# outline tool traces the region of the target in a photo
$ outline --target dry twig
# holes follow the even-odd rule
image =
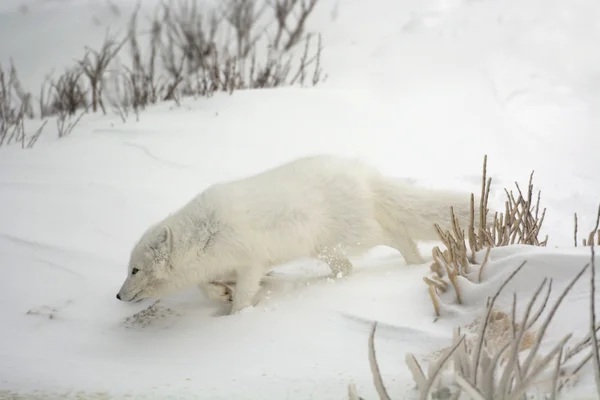
[[[552,369],[550,398],[556,398],[567,380],[577,374],[584,364],[592,358],[591,354],[570,371],[565,366],[573,352],[565,352],[565,346],[573,334],[567,334],[552,347],[546,355],[540,356],[539,351],[547,328],[563,300],[591,264],[586,264],[567,285],[545,317],[531,345],[524,345],[525,334],[539,318],[546,307],[551,289],[550,284],[538,312],[532,313],[533,306],[546,283],[552,280],[544,279],[529,301],[520,324],[515,324],[516,315],[516,294],[513,295],[512,335],[508,342],[495,350],[490,345],[488,327],[495,301],[508,283],[525,266],[524,262],[507,277],[486,306],[486,315],[474,342],[467,341],[459,328],[455,329],[451,346],[443,351],[438,360],[430,364],[427,376],[413,354],[406,354],[406,364],[411,372],[422,400],[433,398],[432,388],[436,387],[436,396],[443,392],[446,398],[458,399],[462,392],[472,399],[516,400],[522,398],[539,383],[538,378],[547,370]],[[589,338],[594,337],[597,329],[592,316],[591,330],[587,338],[577,344],[577,353],[587,346],[593,347],[592,353],[597,351],[597,344]],[[374,382],[381,382],[381,378],[375,357],[370,357],[371,366]],[[442,383],[439,378],[445,370],[452,368],[452,382]],[[518,353],[529,348],[529,352],[522,364]],[[376,322],[369,337],[369,347],[371,351]],[[508,358],[502,356],[509,350]],[[357,396],[355,389],[352,393]]]
[[[478,226],[476,225],[475,198],[473,193],[470,198],[470,219],[466,237],[462,228],[454,213],[453,207],[450,211],[452,226],[452,230],[444,230],[437,223],[434,227],[445,248],[443,252],[438,246],[432,250],[433,262],[430,269],[442,282],[447,279],[454,289],[458,304],[462,304],[462,297],[458,284],[458,276],[469,279],[469,274],[473,266],[477,264],[474,253],[487,249],[482,263],[478,266],[477,281],[481,282],[483,269],[487,265],[492,247],[505,246],[516,243],[538,246],[545,246],[547,242],[547,237],[541,242],[538,237],[545,215],[545,209],[540,213],[540,201],[541,193],[538,192],[537,200],[533,207],[533,172],[530,176],[527,195],[522,193],[517,182],[516,185],[519,196],[505,190],[507,197],[505,213],[495,213],[492,222],[488,221],[487,216],[489,212],[488,204],[492,178],[487,176],[487,154],[483,163],[482,186],[478,210]],[[439,292],[445,292],[447,285],[432,284],[430,280],[426,280],[436,316],[440,316]],[[472,252],[468,256],[468,248]]]
[[[595,257],[594,240],[593,235],[598,231],[600,224],[600,205],[599,207],[595,227],[591,234],[590,246],[591,254],[591,263],[590,286],[590,326],[589,335],[591,339],[591,344],[594,363],[594,376],[598,395],[600,398],[600,357],[597,337],[596,334],[595,296]]]

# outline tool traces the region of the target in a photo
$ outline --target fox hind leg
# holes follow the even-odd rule
[[[420,253],[415,241],[408,237],[402,236],[398,236],[393,239],[391,246],[398,250],[404,258],[407,265],[422,264],[426,262]]]

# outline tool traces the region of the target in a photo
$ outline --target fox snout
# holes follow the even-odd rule
[[[131,292],[121,290],[116,294],[116,298],[121,301],[125,302],[129,302],[136,303],[143,300],[146,296],[143,295],[142,291],[138,291],[138,292],[132,295],[131,296]]]
[[[126,302],[131,302],[135,300],[137,296],[138,295],[130,296],[126,295],[128,294],[121,295],[121,291],[120,291],[116,294],[116,298],[121,301]]]

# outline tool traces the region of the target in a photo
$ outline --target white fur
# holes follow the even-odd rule
[[[232,302],[232,314],[252,305],[262,279],[274,266],[302,257],[315,257],[326,261],[335,274],[349,274],[353,266],[347,256],[362,253],[377,245],[391,246],[401,253],[407,264],[420,264],[424,262],[414,242],[420,240],[438,240],[433,224],[450,227],[450,205],[463,226],[469,222],[469,194],[420,188],[402,180],[384,176],[374,169],[354,159],[335,156],[322,155],[302,158],[250,177],[226,183],[215,184],[199,194],[184,206],[147,230],[132,251],[127,277],[117,297],[125,301],[139,300],[151,296],[161,296],[196,284],[210,299]],[[235,292],[228,286],[218,281],[236,282]],[[140,271],[132,276],[133,267]]]

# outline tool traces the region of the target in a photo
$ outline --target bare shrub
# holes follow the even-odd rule
[[[180,63],[176,62],[183,56],[186,66],[186,74],[191,75],[201,70],[210,68],[209,57],[217,50],[216,37],[222,26],[223,18],[218,16],[216,11],[208,12],[199,8],[196,1],[190,1],[180,0],[177,6],[174,6],[172,1],[162,9],[163,13],[161,19],[155,19],[155,23],[166,24],[163,60],[168,73],[172,76],[177,76]]]
[[[406,354],[405,361],[416,384],[420,400],[436,399],[513,400],[527,398],[528,392],[535,389],[541,384],[549,385],[549,393],[545,398],[553,399],[579,376],[584,366],[593,358],[593,371],[597,392],[600,397],[600,352],[597,335],[600,330],[600,324],[596,322],[595,303],[595,235],[600,235],[600,209],[599,205],[595,225],[588,237],[592,260],[582,268],[567,285],[542,320],[541,316],[547,308],[553,283],[552,279],[544,278],[531,297],[518,323],[517,314],[517,295],[513,293],[510,314],[497,309],[496,302],[507,285],[521,270],[528,261],[523,261],[500,286],[492,297],[488,298],[483,318],[471,325],[476,327],[477,334],[470,339],[459,327],[455,328],[451,345],[439,351],[439,357],[428,364],[427,374],[413,353]],[[588,333],[571,347],[566,346],[573,334],[569,332],[545,354],[540,354],[546,331],[563,300],[588,269],[590,286],[589,324]],[[529,194],[526,200],[521,193],[517,201],[510,194],[507,203],[507,215],[517,217],[519,221],[528,221],[526,228],[519,224],[509,224],[511,232],[520,230],[516,242],[535,245],[545,245],[547,238],[541,244],[536,238],[543,217],[538,218],[539,196],[535,207],[531,208],[533,187],[530,177]],[[377,326],[377,321],[372,326],[368,342],[369,362],[374,385],[381,400],[391,399],[383,381],[375,351],[374,338]],[[464,236],[456,222],[453,235],[446,231],[445,242],[454,251],[454,260],[468,260]],[[486,260],[491,246],[497,243],[507,245],[508,240],[495,241],[490,234],[473,236],[473,217],[469,227],[472,237],[487,237],[484,242],[487,247]],[[480,208],[486,210],[490,179],[486,183],[484,162],[483,194]],[[351,400],[361,400],[354,384],[349,384],[347,397]],[[480,226],[486,226],[485,219],[485,214],[480,218]],[[578,219],[575,217],[575,245]],[[507,221],[497,215],[494,221]],[[524,206],[518,211],[512,211],[519,205]],[[541,299],[541,304],[535,307],[537,299]],[[451,252],[446,250],[445,261]],[[462,265],[458,262],[454,266],[459,269]],[[430,288],[438,284],[430,281]],[[528,349],[526,356],[519,355]],[[449,284],[441,281],[440,286]],[[444,233],[438,228],[440,235]]]
[[[10,60],[10,79],[9,77],[10,84],[20,104],[21,109],[22,108],[24,117],[32,118],[34,117],[34,113],[32,105],[32,98],[31,94],[24,89],[18,76],[18,73],[13,61],[14,60]]]
[[[319,0],[271,0],[270,3],[274,11],[277,24],[277,31],[273,45],[278,50],[283,40],[283,49],[287,51],[300,41],[305,29],[305,24],[308,17],[313,11],[318,1]],[[289,17],[296,11],[297,16],[296,20],[290,25]],[[287,35],[287,39],[283,39],[283,35]]]
[[[466,236],[451,206],[450,212],[453,223],[452,230],[443,230],[439,225],[435,225],[438,236],[446,248],[442,251],[438,245],[432,250],[433,262],[430,267],[431,275],[423,278],[428,287],[429,293],[435,313],[439,317],[441,313],[439,299],[439,294],[446,292],[451,284],[456,296],[457,302],[462,305],[462,300],[458,276],[469,279],[473,270],[477,271],[477,282],[480,282],[492,247],[507,246],[513,244],[523,244],[537,246],[547,246],[548,236],[542,242],[538,238],[545,216],[545,209],[540,212],[540,202],[541,194],[539,190],[535,203],[533,196],[533,172],[530,176],[527,194],[523,194],[519,185],[515,181],[518,197],[511,191],[505,190],[507,198],[505,205],[505,213],[495,213],[491,222],[487,221],[489,192],[492,178],[487,178],[487,156],[485,156],[483,165],[482,188],[479,207],[479,221],[475,221],[474,195],[471,193],[470,214],[470,220]],[[487,249],[483,260],[479,265],[475,257],[475,253],[483,249]]]
[[[150,34],[149,56],[146,62],[144,62],[138,40],[137,23],[139,8],[137,8],[130,19],[129,32],[129,42],[131,59],[131,67],[124,67],[126,80],[125,84],[128,86],[130,95],[124,102],[132,107],[136,110],[144,109],[147,105],[157,103],[161,90],[157,72],[158,53],[160,46],[161,35],[163,26],[157,21],[153,21]]]
[[[127,33],[123,38],[107,33],[99,51],[86,46],[84,56],[55,79],[47,78],[39,92],[39,115],[42,119],[52,116],[58,116],[60,138],[71,131],[65,122],[81,110],[107,113],[106,103],[125,122],[132,111],[139,120],[139,112],[150,105],[165,101],[174,101],[179,106],[182,97],[210,97],[216,92],[232,93],[237,90],[310,84],[314,86],[324,79],[320,63],[322,51],[321,35],[317,37],[315,51],[315,35],[305,32],[305,23],[319,0],[279,0],[267,2],[256,0],[227,0],[214,9],[202,8],[196,0],[170,0],[157,7],[148,32],[138,31],[139,3],[131,16]],[[9,79],[2,73],[3,85],[0,135],[0,145],[20,140],[25,148],[25,135],[21,121],[25,117],[35,117],[31,101],[31,95],[23,90],[16,76],[16,70],[12,64]],[[119,62],[119,54],[128,43],[130,62]],[[291,49],[303,41],[304,47],[297,60]],[[147,43],[141,44],[141,37],[148,37]],[[37,142],[37,136],[29,141],[32,145]]]
[[[256,32],[256,26],[259,19],[266,9],[267,5],[266,3],[261,7],[257,9],[256,1],[252,0],[228,0],[223,3],[224,7],[223,13],[225,21],[227,21],[233,29],[234,33],[237,52],[237,58],[242,59],[248,57],[258,40],[260,40],[264,32],[264,28]]]
[[[516,323],[516,295],[513,295],[512,318],[502,317],[510,321],[509,338],[496,347],[492,345],[495,334],[490,333],[490,328],[499,314],[494,311],[495,302],[508,283],[525,266],[526,261],[513,271],[488,302],[484,320],[479,326],[479,332],[474,340],[468,340],[460,328],[455,328],[451,345],[441,351],[440,357],[429,364],[426,374],[414,354],[407,354],[405,361],[417,386],[420,399],[458,399],[463,398],[479,400],[493,399],[506,400],[525,398],[528,392],[543,383],[550,383],[550,398],[555,399],[564,388],[579,375],[583,367],[593,358],[597,389],[600,395],[600,374],[598,364],[598,345],[596,336],[600,326],[595,323],[594,296],[594,255],[592,250],[592,262],[585,265],[568,284],[552,306],[534,335],[530,330],[539,320],[547,306],[553,280],[545,278],[530,299],[520,323]],[[590,325],[589,333],[570,349],[566,345],[573,335],[568,333],[545,354],[539,354],[548,327],[561,303],[576,283],[591,266]],[[374,344],[374,339],[377,323],[373,323],[369,340],[369,361],[375,387],[381,399],[391,399],[385,387],[377,362]],[[349,385],[349,399],[359,399],[355,386]],[[546,286],[547,290],[540,305],[534,312],[534,304]],[[530,350],[523,358],[518,354],[525,350]]]
[[[596,239],[596,245],[600,247],[600,229],[598,229],[598,223],[596,229],[590,232],[587,238],[582,238],[582,244],[584,247],[589,246],[594,246],[594,242]],[[574,246],[577,247],[578,245],[578,241],[577,237],[578,233],[578,218],[577,213],[574,213]]]
[[[29,136],[25,129],[25,119],[32,117],[31,95],[23,90],[19,82],[14,65],[11,61],[11,70],[8,79],[0,64],[0,146],[15,143],[20,143],[23,149],[30,149],[36,144],[48,121],[44,120],[37,130]],[[39,105],[41,118],[46,118],[52,115],[57,115],[57,127],[59,139],[71,132],[86,110],[73,122],[70,122],[72,116],[78,109],[87,107],[84,90],[79,80],[82,73],[78,68],[72,68],[64,72],[56,82],[47,77],[40,91]]]
[[[314,55],[311,50],[314,41],[312,35],[305,35],[306,45],[293,75],[292,55],[286,55],[291,45],[283,51],[277,51],[267,36],[269,23],[262,22],[266,18],[267,2],[259,8],[256,0],[227,0],[218,10],[204,10],[194,1],[180,0],[160,5],[151,20],[146,56],[142,52],[137,30],[138,8],[131,17],[129,29],[129,44],[132,61],[131,67],[125,67],[129,97],[116,108],[122,117],[128,113],[123,111],[125,104],[130,105],[137,113],[148,105],[167,100],[173,100],[178,104],[181,97],[208,97],[217,91],[231,93],[237,90],[256,88],[269,88],[298,83],[304,85],[308,80],[313,86],[322,80],[320,61],[322,47],[320,35]],[[307,16],[299,23],[303,23],[314,7],[314,3],[310,8],[303,11]],[[258,56],[257,45],[265,49],[263,56]],[[291,6],[299,6],[304,3],[294,2]],[[228,30],[232,31],[232,38],[227,35]],[[314,65],[312,73],[306,71]],[[264,56],[264,62],[257,61]]]
[[[54,115],[66,114],[73,115],[80,109],[88,109],[89,105],[88,98],[89,91],[85,88],[80,79],[85,72],[78,66],[66,69],[56,82],[48,77],[41,88],[39,101],[40,105],[40,113],[42,118]]]
[[[104,43],[99,51],[86,47],[86,51],[84,57],[78,63],[84,75],[88,78],[91,95],[91,108],[93,112],[97,111],[99,106],[105,115],[106,111],[102,98],[103,82],[107,69],[114,58],[127,41],[127,38],[118,41],[107,33]]]
[[[13,139],[17,138],[18,139],[22,133],[22,122],[25,112],[25,106],[22,104],[17,105],[14,96],[14,77],[11,73],[7,76],[1,64],[0,65],[0,146],[10,143]]]
[[[17,74],[17,71],[11,59],[9,72],[7,75],[0,63],[0,147],[14,143],[21,143],[21,148],[26,148],[26,136],[24,124],[25,118],[32,116],[31,94],[24,91]]]
[[[70,134],[75,127],[86,112],[84,110],[78,117],[73,120],[69,114],[65,113],[60,113],[57,117],[57,125],[58,137],[61,138],[66,136]]]
[[[48,120],[45,120],[35,133],[31,136],[28,142],[27,147],[29,149],[33,148],[33,147],[41,135],[46,124],[47,124]]]

